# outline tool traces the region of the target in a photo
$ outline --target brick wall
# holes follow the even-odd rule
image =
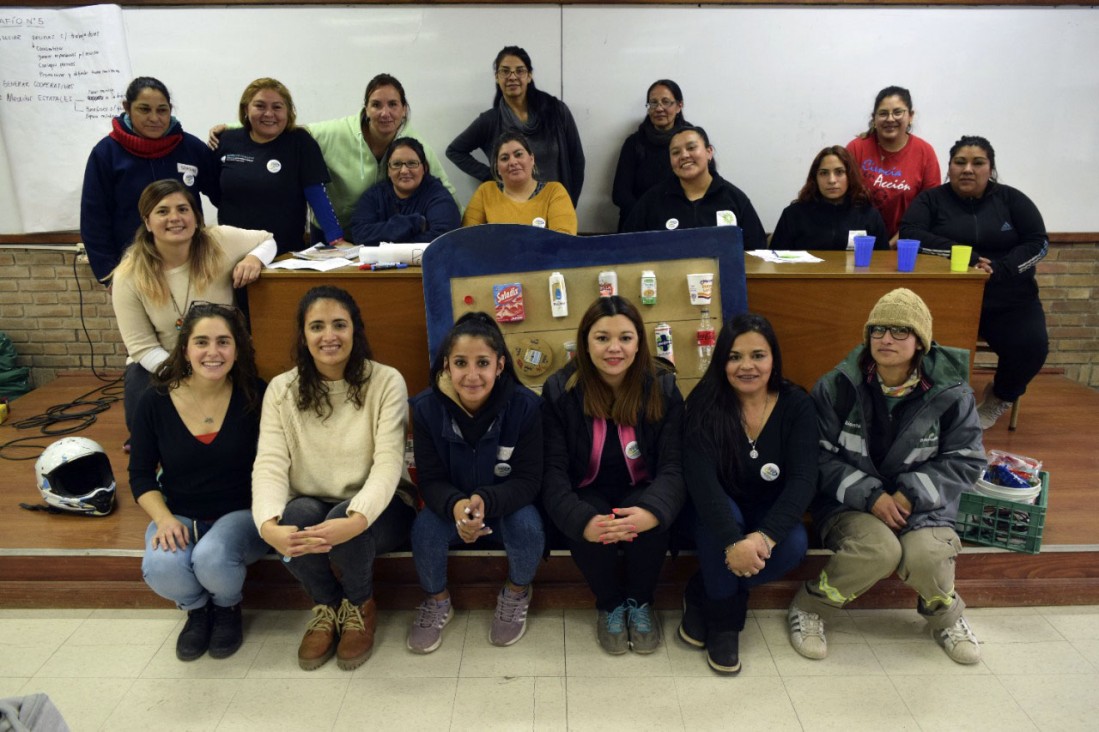
[[[94,348],[96,369],[118,371],[124,367],[125,352],[114,323],[113,311],[106,290],[95,281],[87,264],[77,264],[77,277],[72,273],[74,253],[18,249],[0,249],[0,331],[8,333],[20,355],[20,365],[32,366],[32,381],[36,386],[50,382],[59,371],[85,370],[91,366],[91,350],[81,327],[81,289],[84,319]],[[1048,257],[1039,265],[1039,279],[1049,327],[1052,348],[1046,366],[1062,369],[1069,378],[1099,389],[1099,279],[1099,242],[1052,243]],[[979,357],[978,366],[987,361]]]

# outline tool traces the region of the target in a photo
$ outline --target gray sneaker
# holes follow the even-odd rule
[[[602,610],[598,611],[597,633],[600,646],[608,653],[612,655],[623,655],[629,651],[629,638],[627,628],[627,605],[623,604],[608,612]]]
[[[532,597],[533,587],[528,585],[522,593],[515,593],[505,585],[498,596],[494,617],[490,628],[489,639],[491,644],[498,646],[509,646],[517,642],[525,632],[528,610]]]
[[[428,596],[417,608],[417,613],[408,636],[407,647],[414,653],[426,654],[434,651],[441,645],[443,629],[453,616],[453,608],[449,599],[440,602]]]
[[[818,614],[803,611],[792,604],[788,611],[788,617],[789,637],[791,644],[798,653],[804,657],[816,660],[825,658],[827,654],[827,643],[824,628],[824,621]]]
[[[964,617],[960,617],[950,628],[931,631],[935,639],[951,659],[960,664],[977,664],[981,659],[981,652],[979,646],[979,642]]]
[[[659,646],[661,639],[661,631],[657,615],[648,602],[639,606],[635,600],[631,599],[627,601],[628,619],[628,634],[630,646],[635,653],[644,654],[653,653]]]

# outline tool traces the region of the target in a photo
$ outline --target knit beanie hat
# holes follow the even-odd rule
[[[898,288],[882,296],[871,311],[864,329],[864,342],[869,345],[871,325],[904,326],[911,328],[918,339],[925,353],[930,351],[932,338],[932,315],[923,300],[914,292],[906,288]]]

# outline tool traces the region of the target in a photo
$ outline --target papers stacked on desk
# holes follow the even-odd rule
[[[805,251],[781,250],[753,250],[746,253],[772,263],[816,263],[824,261],[824,260],[814,256]]]

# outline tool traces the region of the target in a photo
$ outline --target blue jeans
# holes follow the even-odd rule
[[[247,566],[262,557],[270,548],[258,535],[250,510],[238,510],[225,515],[213,522],[195,520],[176,514],[177,519],[189,529],[191,539],[187,546],[174,552],[152,546],[152,540],[157,531],[156,523],[150,523],[145,534],[145,552],[142,564],[143,577],[150,588],[160,596],[172,601],[181,609],[187,611],[203,607],[211,600],[220,607],[230,607],[240,602]]]
[[[707,595],[712,600],[725,600],[741,592],[780,578],[800,564],[807,553],[808,539],[804,524],[797,523],[784,539],[776,544],[762,571],[757,575],[747,578],[736,577],[725,564],[725,547],[692,509],[692,516],[699,563]],[[746,517],[733,498],[727,497],[738,525],[745,534],[755,531],[771,506],[759,506]]]
[[[337,607],[345,597],[357,607],[373,596],[373,564],[377,555],[391,551],[406,542],[414,513],[398,496],[394,496],[387,508],[365,531],[345,542],[337,545],[327,554],[307,554],[292,558],[283,557],[283,561],[293,576],[298,579],[315,603]],[[280,525],[304,527],[317,525],[328,519],[346,518],[350,500],[334,504],[314,497],[300,496],[287,503]]]
[[[485,521],[494,533],[477,540],[476,545],[484,541],[503,546],[508,558],[508,579],[516,586],[526,586],[532,582],[542,555],[545,542],[545,532],[539,512],[533,505],[527,505],[508,515]],[[420,512],[413,524],[411,540],[414,560],[421,587],[427,594],[434,595],[443,592],[447,586],[447,560],[449,547],[468,546],[459,536],[454,521],[444,519],[428,508]]]

